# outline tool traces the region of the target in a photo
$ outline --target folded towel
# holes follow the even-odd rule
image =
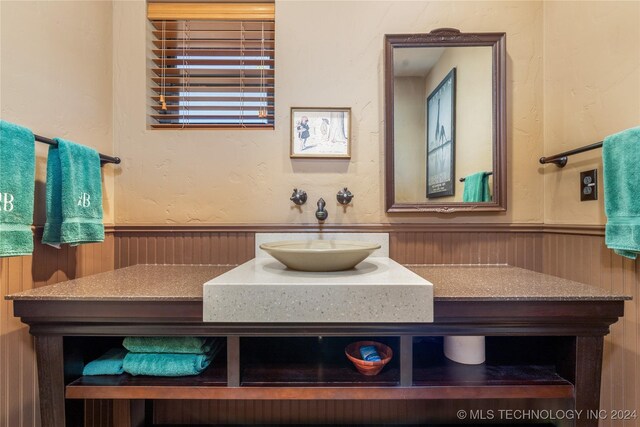
[[[480,172],[473,174],[466,177],[464,183],[463,202],[490,202],[491,198],[489,184],[489,174],[486,172]]]
[[[56,247],[62,243],[75,244],[104,241],[104,228],[103,221],[101,175],[99,154],[96,150],[57,138],[58,147],[50,147],[47,168],[47,217],[43,237],[43,243]]]
[[[178,336],[174,337],[126,337],[123,342],[123,346],[131,352],[146,353],[183,353],[202,354],[210,352],[214,345],[218,340],[214,338],[206,338],[183,336]]]
[[[97,359],[92,361],[86,365],[83,370],[83,375],[89,376],[100,375],[119,375],[124,373],[123,362],[127,352],[125,349],[119,348],[110,349],[110,350]]]
[[[604,138],[603,149],[604,201],[607,220],[605,235],[605,244],[617,254],[628,258],[635,259],[640,250],[640,127],[636,127]]]
[[[198,375],[208,367],[213,358],[213,354],[186,354],[164,353],[134,353],[130,352],[125,356],[123,366],[125,371],[132,375],[164,376],[168,377]]]
[[[31,228],[33,221],[35,174],[35,141],[33,133],[26,128],[0,120],[0,257],[25,255],[33,253],[33,234]]]

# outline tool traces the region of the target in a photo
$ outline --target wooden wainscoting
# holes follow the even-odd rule
[[[136,232],[136,233],[117,234],[115,244],[115,262],[116,268],[139,264],[231,264],[236,265],[247,261],[254,257],[254,248],[255,234],[250,232],[199,232],[145,233]]]
[[[66,245],[60,250],[36,243],[33,255],[20,257],[0,258],[0,288],[2,297],[0,306],[0,427],[36,427],[40,425],[38,401],[37,376],[33,346],[33,338],[29,335],[27,326],[14,317],[11,302],[4,300],[4,295],[114,269],[114,237],[112,232],[107,232],[104,243],[83,245],[72,248]],[[86,403],[90,409],[95,408],[109,413],[110,401],[92,401]],[[37,235],[36,242],[41,239]]]
[[[390,234],[390,257],[403,264],[507,264],[542,272],[542,231],[540,225],[521,225],[503,224],[489,225],[475,224],[443,225],[425,224],[399,224],[395,225],[356,225],[332,226],[324,230],[328,232],[386,232]],[[317,226],[298,226],[275,225],[271,226],[129,226],[116,228],[115,261],[117,268],[138,264],[240,264],[254,257],[255,232],[317,232]]]
[[[605,247],[602,229],[586,235],[568,234],[561,228],[548,227],[544,236],[543,251],[543,264],[545,273],[593,285],[618,293],[622,293],[633,297],[633,301],[625,301],[625,316],[611,327],[611,332],[605,339],[601,396],[601,408],[607,411],[608,418],[600,422],[600,426],[611,426],[640,427],[640,263],[617,255]],[[631,420],[612,420],[611,410],[635,410],[637,417]]]
[[[477,232],[446,232],[432,231],[420,232],[402,231],[390,233],[390,257],[402,264],[506,264],[541,272],[543,267],[542,258],[542,234],[538,232]]]

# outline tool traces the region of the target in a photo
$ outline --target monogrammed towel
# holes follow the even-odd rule
[[[82,243],[99,242],[104,241],[104,229],[103,220],[101,175],[99,154],[96,150],[64,140],[60,138],[55,138],[58,147],[50,146],[47,165],[47,217],[43,237],[43,243],[59,248],[63,242],[74,246]]]
[[[26,128],[0,120],[0,257],[27,255],[33,253],[33,234],[31,228],[33,220],[35,173],[35,142],[33,133]]]

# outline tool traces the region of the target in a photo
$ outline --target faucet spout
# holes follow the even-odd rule
[[[322,199],[324,198],[320,198],[317,203],[317,210],[315,214],[315,215],[318,220],[318,221],[322,222],[326,220],[328,216],[328,213],[325,208],[326,202]]]

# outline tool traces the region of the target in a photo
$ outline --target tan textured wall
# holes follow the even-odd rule
[[[112,154],[112,122],[111,1],[13,1],[1,0],[0,8],[0,118],[32,128],[35,133],[49,137],[61,136],[95,148],[104,153]],[[3,298],[8,294],[102,271],[112,270],[114,266],[113,235],[108,234],[104,243],[57,250],[37,244],[33,256],[0,259],[0,427],[39,427],[37,380],[33,342],[26,326],[13,316],[12,305]],[[36,224],[43,224],[47,145],[37,143]],[[103,167],[105,222],[113,223],[114,167],[110,165]]]
[[[551,1],[544,4],[544,152],[548,155],[600,141],[606,136],[640,124],[640,1],[567,2]],[[541,167],[545,173],[545,223],[605,224],[602,184],[602,150],[572,156],[565,168],[559,169],[552,165]],[[600,180],[598,201],[579,202],[579,172],[598,168]]]
[[[143,0],[114,3],[114,151],[123,158],[122,173],[116,177],[116,223],[314,223],[315,202],[322,196],[328,201],[329,223],[372,223],[394,221],[542,222],[542,177],[535,164],[542,151],[542,4],[538,2],[342,1],[338,2],[304,1],[278,1],[276,7],[276,50],[277,66],[275,131],[154,131],[145,129],[147,103],[145,7]],[[388,33],[425,32],[440,27],[457,27],[464,31],[503,31],[507,33],[508,69],[509,211],[503,214],[386,216],[383,206],[383,34]],[[289,160],[289,109],[293,106],[350,106],[353,110],[353,156],[351,160]],[[301,213],[287,200],[294,186],[308,191],[309,201]],[[346,185],[356,194],[353,206],[344,211],[335,201],[335,193]]]
[[[492,116],[492,52],[490,47],[447,48],[426,78],[426,87],[425,100],[442,81],[452,69],[456,67],[455,140],[455,196],[443,197],[431,200],[435,202],[461,202],[464,189],[464,184],[459,181],[459,177],[464,177],[477,172],[493,170],[493,158],[492,141],[493,137]],[[424,183],[423,200],[426,201],[426,183]]]
[[[59,136],[92,147],[105,154],[112,154],[112,59],[111,50],[112,14],[110,1],[15,1],[1,0],[0,5],[2,12],[0,47],[1,83],[0,88],[0,116],[4,119],[30,128],[34,133],[51,138]],[[45,220],[45,205],[46,157],[48,146],[36,142],[37,165],[36,170],[36,224],[43,224]],[[114,223],[114,165],[103,166],[103,192],[106,223]]]
[[[394,139],[396,143],[394,153],[394,163],[395,193],[397,202],[410,203],[426,199],[426,167],[425,163],[426,155],[425,99],[424,95],[425,89],[425,80],[421,77],[394,77]]]

